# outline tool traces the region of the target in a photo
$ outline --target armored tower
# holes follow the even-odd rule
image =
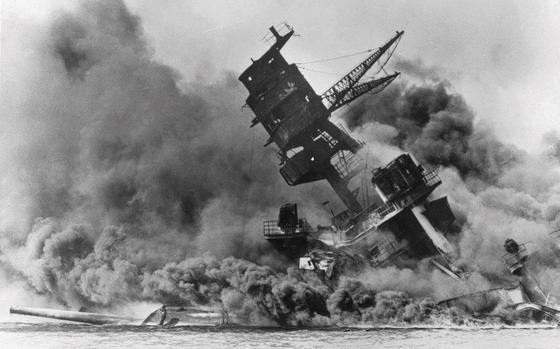
[[[360,79],[397,41],[404,32],[399,32],[386,44],[377,50],[329,89],[321,96],[317,95],[295,64],[289,64],[280,53],[281,49],[294,34],[293,28],[287,27],[287,33],[281,35],[274,26],[270,30],[275,40],[272,46],[260,58],[256,60],[240,75],[239,79],[250,92],[246,102],[255,115],[250,126],[261,123],[270,136],[266,144],[276,143],[281,161],[280,174],[290,186],[326,179],[347,208],[356,215],[364,209],[348,187],[348,181],[355,175],[360,161],[354,155],[363,145],[331,122],[329,118],[332,112],[367,92],[376,89],[382,89],[397,77],[399,73],[357,84]]]

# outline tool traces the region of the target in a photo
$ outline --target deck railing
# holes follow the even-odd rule
[[[438,174],[439,174],[439,167],[436,167],[426,172],[423,176],[423,180],[426,185],[429,186],[433,185],[441,181],[441,180]]]
[[[303,217],[298,225],[279,227],[278,224],[278,220],[269,220],[263,221],[263,232],[264,236],[271,236],[286,235],[306,233],[310,231],[311,229],[309,225]]]
[[[354,175],[362,168],[363,164],[363,160],[355,155],[349,151],[343,151],[341,150],[335,154],[331,160],[332,164],[342,179],[347,179]]]
[[[263,232],[265,236],[278,235],[286,234],[278,225],[278,221],[276,220],[267,220],[263,222]]]
[[[370,256],[370,260],[375,266],[385,261],[399,251],[399,247],[396,243],[389,240],[382,240],[368,251],[373,255]]]
[[[370,213],[368,218],[364,221],[362,231],[368,230],[381,224],[387,216],[394,212],[402,209],[408,206],[425,194],[425,190],[416,190],[408,194],[401,199],[392,201],[385,203],[374,210]],[[425,185],[429,187],[438,184],[441,180],[439,176],[438,177],[439,168],[437,167],[425,172],[422,178]]]

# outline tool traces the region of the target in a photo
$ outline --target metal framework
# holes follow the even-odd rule
[[[338,81],[330,88],[321,95],[324,101],[325,105],[329,111],[335,110],[346,103],[341,104],[340,101],[349,91],[366,73],[394,44],[398,42],[405,31],[396,32],[398,33],[381,47],[354,68],[346,75]],[[350,101],[354,99],[353,97]]]
[[[339,97],[338,94],[336,99],[334,103],[327,109],[332,112],[351,102],[364,94],[373,90],[377,88],[378,89],[372,93],[379,93],[395,79],[401,74],[398,72],[394,73],[394,74],[377,79],[367,82],[359,84],[347,90],[341,92]]]
[[[329,120],[332,111],[375,89],[379,92],[399,75],[398,73],[362,83],[358,83],[365,73],[388,52],[390,56],[403,32],[399,32],[385,44],[370,55],[322,96],[318,96],[295,64],[288,63],[279,51],[294,34],[293,28],[285,26],[284,31],[271,27],[269,38],[275,40],[271,47],[257,60],[252,60],[252,64],[240,75],[239,79],[250,92],[246,101],[247,105],[254,113],[255,117],[251,122],[251,127],[260,123],[270,136],[265,145],[275,144],[279,147],[280,173],[289,185],[297,185],[322,180],[327,180],[345,206],[356,215],[364,209],[356,197],[355,193],[348,188],[349,180],[358,173],[360,161],[353,161],[351,154],[356,154],[363,145]],[[381,65],[380,71],[388,58]]]

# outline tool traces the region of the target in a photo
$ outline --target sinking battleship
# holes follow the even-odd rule
[[[412,267],[421,260],[428,260],[433,267],[458,282],[468,282],[470,272],[455,264],[454,249],[448,238],[454,231],[455,218],[446,197],[434,198],[434,190],[442,183],[437,168],[430,168],[418,162],[412,154],[404,153],[388,163],[371,171],[371,185],[378,197],[360,201],[360,188],[356,188],[356,177],[363,176],[367,169],[361,151],[366,144],[355,139],[340,125],[335,125],[330,119],[333,112],[364,95],[381,93],[400,73],[386,74],[384,68],[405,32],[399,31],[320,96],[316,93],[295,64],[289,64],[279,52],[294,34],[292,27],[285,25],[278,28],[272,26],[266,39],[273,42],[271,47],[238,77],[250,93],[245,103],[255,114],[249,127],[261,124],[270,137],[265,145],[275,144],[278,148],[281,177],[291,186],[326,180],[345,207],[341,212],[333,213],[330,226],[313,226],[304,218],[299,216],[297,203],[286,203],[279,208],[278,219],[263,221],[263,234],[265,239],[301,269],[318,274],[329,287],[334,286],[339,278],[367,268],[377,268],[392,265],[399,267]],[[438,301],[439,309],[457,308],[472,314],[491,313],[497,309],[506,309],[530,319],[560,322],[560,302],[542,289],[530,269],[531,256],[524,244],[509,239],[505,241],[503,261],[516,282],[510,285],[462,295]],[[178,325],[225,325],[235,322],[235,315],[224,308],[206,307],[187,307],[168,305],[154,311],[143,320],[133,318],[77,311],[15,307],[10,308],[10,313],[99,325],[112,324],[157,325],[167,327]],[[362,81],[369,70],[376,65],[386,75]]]
[[[299,268],[318,273],[328,285],[336,282],[337,278],[364,268],[373,268],[393,265],[406,267],[426,258],[436,268],[458,282],[468,282],[470,273],[454,263],[454,249],[447,236],[452,235],[455,218],[446,197],[434,198],[433,192],[441,183],[437,168],[429,168],[415,160],[413,154],[402,154],[386,165],[371,171],[371,182],[378,199],[359,202],[360,188],[352,188],[353,178],[366,172],[360,150],[366,145],[355,139],[340,125],[335,125],[330,119],[332,113],[365,94],[375,94],[380,92],[399,76],[399,72],[387,74],[384,68],[405,32],[399,31],[383,45],[374,51],[321,95],[316,94],[295,63],[289,64],[280,51],[294,34],[294,29],[285,24],[278,27],[270,27],[270,34],[264,38],[273,44],[241,74],[239,79],[250,93],[245,102],[254,114],[250,127],[260,124],[270,136],[265,146],[275,143],[278,149],[281,175],[290,187],[326,179],[346,209],[332,216],[330,227],[314,227],[304,218],[300,218],[296,203],[289,203],[280,207],[278,219],[263,221],[263,237],[284,255],[297,261]],[[514,285],[478,292],[440,301],[438,305],[442,308],[456,307],[472,313],[492,311],[498,307],[507,308],[519,313],[529,313],[533,319],[560,320],[560,304],[544,292],[527,267],[529,256],[524,245],[508,239],[505,246],[504,262],[518,282]],[[385,75],[365,79],[366,73],[374,66]]]
[[[371,181],[380,201],[365,205],[358,200],[359,189],[350,188],[353,178],[364,172],[364,161],[358,154],[365,144],[353,138],[340,126],[335,125],[330,119],[333,112],[367,93],[379,93],[401,74],[397,72],[361,82],[367,72],[377,64],[381,72],[405,32],[399,31],[320,96],[316,94],[295,64],[289,64],[280,53],[281,49],[294,34],[293,28],[283,27],[287,32],[282,36],[275,27],[270,27],[275,43],[240,75],[239,79],[250,92],[245,104],[256,114],[250,127],[261,124],[270,136],[266,145],[274,143],[279,149],[280,173],[289,186],[293,186],[323,180],[328,182],[346,209],[332,217],[331,227],[317,231],[303,218],[299,218],[296,204],[285,204],[280,209],[278,220],[264,221],[264,237],[279,250],[291,255],[300,255],[299,264],[302,269],[337,269],[335,253],[357,262],[379,265],[390,263],[405,263],[409,260],[430,256],[434,265],[453,277],[459,278],[460,269],[451,262],[452,249],[444,231],[455,219],[446,198],[431,199],[430,195],[441,183],[437,168],[426,168],[417,162],[411,154],[402,154],[385,166],[374,170]],[[356,254],[351,251],[364,240],[379,232],[390,232],[367,244],[367,251]]]

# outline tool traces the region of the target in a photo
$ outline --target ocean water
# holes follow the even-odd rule
[[[179,327],[164,329],[158,327],[120,326],[97,326],[66,323],[30,323],[9,322],[0,324],[0,348],[70,348],[74,349],[93,348],[293,348],[425,348],[475,348],[479,349],[488,348],[560,348],[560,328],[553,326],[489,327],[385,327],[333,328],[309,329],[290,329],[243,327]]]

